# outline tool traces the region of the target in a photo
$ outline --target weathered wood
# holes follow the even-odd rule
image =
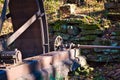
[[[37,15],[34,15],[23,25],[14,33],[12,33],[14,34],[10,36],[7,40],[7,46],[8,46],[14,42],[25,30],[29,28],[32,23],[37,19],[36,16]]]

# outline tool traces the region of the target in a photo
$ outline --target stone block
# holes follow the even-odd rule
[[[67,17],[71,15],[71,14],[75,14],[76,5],[74,4],[66,4],[60,7],[60,16],[64,18],[65,17]]]

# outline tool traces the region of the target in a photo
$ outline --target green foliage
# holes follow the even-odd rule
[[[90,67],[87,65],[83,66],[85,67],[79,67],[74,71],[70,71],[68,74],[68,76],[72,76],[70,77],[74,76],[78,76],[82,75],[86,76],[90,75],[90,73],[95,69],[91,67]]]
[[[58,0],[46,0],[44,1],[45,9],[46,13],[49,14],[56,12],[58,11],[56,10],[58,10],[60,5],[60,1]]]
[[[66,23],[63,21],[57,20],[59,21],[54,22],[53,26],[53,30],[56,31],[61,31],[62,29],[63,28],[61,26]]]
[[[4,2],[4,0],[0,0],[0,4]]]

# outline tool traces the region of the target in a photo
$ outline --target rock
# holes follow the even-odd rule
[[[105,9],[109,9],[117,7],[116,6],[114,3],[111,2],[103,4],[105,5]]]
[[[70,16],[71,14],[75,14],[76,5],[72,4],[66,4],[60,7],[60,13],[62,18]]]
[[[79,62],[79,63],[81,66],[82,67],[86,66],[87,64],[86,57],[84,56],[78,56]]]
[[[120,20],[120,14],[114,14],[116,13],[112,14],[109,14],[107,15],[108,19],[116,21]]]
[[[68,26],[67,30],[68,34],[76,36],[77,35],[81,32],[81,28],[80,30],[76,25],[66,25]]]
[[[115,80],[120,80],[120,69],[115,69],[117,70],[113,70],[108,73],[107,76],[113,78]]]

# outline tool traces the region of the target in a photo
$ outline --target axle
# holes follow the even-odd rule
[[[120,50],[120,46],[108,46],[96,45],[82,45],[78,44],[76,45],[72,43],[70,44],[63,44],[64,48],[72,48],[70,49],[75,48],[88,49],[98,48],[101,49],[116,49]]]

